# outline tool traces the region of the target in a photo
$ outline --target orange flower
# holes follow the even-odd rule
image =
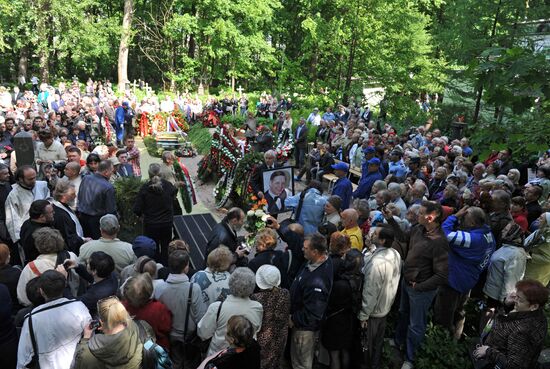
[[[253,196],[252,195],[251,200],[256,201],[257,199],[257,197],[255,196]]]

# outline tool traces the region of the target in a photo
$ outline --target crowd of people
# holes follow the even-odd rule
[[[173,237],[173,216],[181,212],[176,190],[182,185],[173,170],[174,154],[165,150],[161,162],[150,165],[132,209],[143,220],[143,233],[130,243],[119,240],[120,226],[113,183],[123,177],[142,177],[139,153],[132,133],[136,114],[180,108],[186,114],[198,114],[201,103],[192,97],[133,100],[131,94],[117,99],[109,85],[89,80],[83,92],[76,81],[69,88],[40,85],[33,91],[0,92],[0,146],[5,163],[0,163],[0,301],[0,368],[89,368],[280,368],[309,369],[320,363],[332,368],[381,368],[385,340],[403,354],[402,368],[413,368],[430,319],[458,340],[463,337],[464,308],[471,297],[483,302],[482,313],[472,323],[479,327],[479,341],[470,354],[477,367],[534,368],[548,331],[543,309],[548,300],[550,276],[550,152],[543,153],[532,177],[525,166],[515,164],[512,149],[502,150],[481,163],[467,138],[449,139],[429,123],[398,134],[381,113],[375,123],[369,107],[339,106],[321,114],[317,108],[294,127],[289,111],[291,99],[264,96],[250,112],[246,98],[222,100],[222,112],[245,115],[245,139],[266,158],[254,171],[250,185],[258,199],[271,196],[264,186],[262,172],[282,168],[271,145],[260,137],[265,130],[256,131],[256,115],[274,119],[274,131],[293,141],[296,181],[307,181],[302,192],[272,198],[278,206],[255,236],[253,253],[243,242],[243,227],[248,213],[239,208],[230,208],[208,237],[204,265],[191,265],[189,245]],[[34,164],[18,163],[14,137],[20,132],[28,132],[34,143]],[[308,144],[308,130],[316,130],[314,147]],[[387,319],[391,311],[399,311],[396,323]],[[279,211],[292,211],[290,218]]]

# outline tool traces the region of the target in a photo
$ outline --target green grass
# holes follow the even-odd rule
[[[210,133],[208,128],[202,126],[201,122],[198,122],[191,126],[189,131],[187,132],[188,136],[187,138],[193,145],[197,151],[201,155],[207,155],[210,151],[212,136]]]

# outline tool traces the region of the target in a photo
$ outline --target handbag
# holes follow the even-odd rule
[[[199,359],[203,357],[206,353],[210,344],[211,339],[203,340],[199,337],[196,331],[192,334],[188,336],[188,329],[189,317],[191,308],[192,298],[193,283],[191,281],[187,302],[187,308],[184,327],[184,352],[187,360]],[[218,308],[216,319],[217,324],[219,317],[223,300]]]

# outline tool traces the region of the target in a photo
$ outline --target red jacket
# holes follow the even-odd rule
[[[123,304],[126,308],[128,312],[134,319],[146,321],[153,328],[156,335],[157,341],[158,344],[168,350],[170,349],[169,338],[170,332],[172,325],[172,314],[164,304],[155,300],[150,300],[146,305],[141,308],[135,308],[129,305],[127,301],[123,301]]]
[[[512,212],[513,219],[516,224],[518,224],[524,233],[528,231],[528,226],[529,228],[527,217],[527,212],[528,211],[524,210],[516,213]]]

